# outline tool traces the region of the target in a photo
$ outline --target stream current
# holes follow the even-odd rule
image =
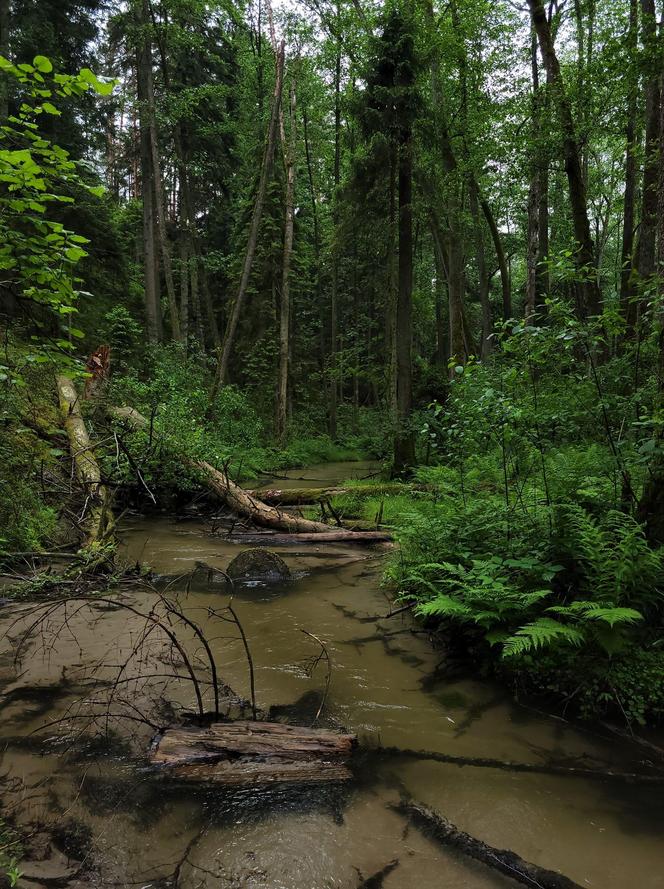
[[[664,801],[661,786],[635,786],[605,778],[596,780],[468,767],[408,759],[367,757],[349,786],[241,790],[155,783],[123,740],[147,747],[151,733],[138,723],[113,722],[117,743],[109,748],[80,745],[77,719],[57,721],[95,706],[80,677],[114,675],[112,666],[137,647],[142,623],[123,610],[102,606],[69,611],[66,630],[34,639],[15,670],[6,638],[0,669],[5,813],[17,815],[19,824],[76,824],[86,865],[84,883],[72,878],[71,885],[160,888],[177,883],[180,889],[355,889],[364,878],[398,858],[399,865],[384,879],[384,889],[508,889],[516,884],[459,854],[430,842],[391,808],[404,795],[434,807],[466,832],[595,889],[664,888]],[[323,722],[355,732],[363,743],[524,762],[574,761],[584,767],[635,770],[643,753],[633,746],[595,736],[560,720],[522,708],[497,686],[479,678],[448,679],[436,671],[441,655],[407,614],[388,619],[389,593],[380,585],[384,556],[368,548],[331,545],[278,547],[295,578],[281,585],[250,584],[236,588],[234,604],[252,648],[259,708],[307,724],[315,714],[325,682],[324,665],[309,676],[307,663],[317,649],[303,629],[326,641],[333,671]],[[125,520],[122,536],[125,558],[146,564],[161,575],[183,575],[200,562],[223,570],[244,546],[210,534],[209,522],[150,517]],[[205,624],[223,680],[241,695],[249,694],[246,659],[231,630]],[[325,486],[372,470],[364,464],[340,464],[295,471],[270,486]],[[203,621],[207,607],[222,607],[229,594],[175,582],[168,589],[195,620]],[[15,640],[29,605],[7,605],[0,612],[3,631]],[[150,682],[159,683],[159,651],[144,655],[142,695],[147,696]],[[186,708],[195,705],[191,685],[180,682],[168,692]],[[125,600],[145,609],[153,593],[138,586],[123,593]],[[117,692],[118,710],[126,695]]]

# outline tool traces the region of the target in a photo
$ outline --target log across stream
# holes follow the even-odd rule
[[[152,771],[138,767],[127,745],[135,733],[137,749],[146,749],[154,730],[114,721],[112,743],[65,751],[63,724],[32,734],[85,695],[76,679],[85,665],[92,667],[104,657],[116,664],[137,644],[138,626],[126,614],[106,606],[90,612],[71,610],[68,622],[78,641],[63,631],[49,659],[31,649],[17,676],[0,649],[4,786],[7,805],[18,804],[25,817],[78,825],[76,837],[90,836],[97,885],[160,885],[178,870],[178,889],[326,889],[355,889],[363,883],[388,889],[509,889],[518,884],[457,849],[441,844],[394,809],[404,797],[443,815],[464,834],[481,840],[490,849],[510,849],[522,859],[591,889],[660,889],[664,813],[661,784],[496,768],[494,761],[525,764],[566,763],[583,769],[629,773],[642,770],[646,754],[616,740],[603,739],[515,705],[499,688],[475,678],[449,679],[435,671],[441,657],[404,614],[382,621],[390,606],[381,583],[382,554],[343,542],[314,548],[291,542],[277,548],[294,574],[288,583],[236,585],[233,603],[253,649],[257,701],[266,718],[308,726],[314,721],[325,686],[325,666],[309,670],[318,648],[302,629],[315,634],[327,644],[333,666],[328,700],[316,728],[357,735],[361,745],[412,751],[409,755],[353,756],[353,781],[319,784],[237,787],[151,780]],[[212,536],[205,522],[126,518],[118,532],[125,555],[174,578],[201,562],[223,571],[243,544]],[[205,623],[224,680],[242,696],[249,693],[245,655],[230,626]],[[206,623],[208,610],[229,600],[225,590],[190,588],[170,588],[192,618]],[[136,704],[145,707],[167,673],[182,672],[180,663],[155,651],[149,678]],[[166,725],[194,701],[189,683],[168,685],[174,712],[161,716]],[[352,472],[371,472],[370,467],[349,467],[331,479],[327,468],[298,471],[311,487],[314,474],[328,475],[321,483],[329,488]],[[146,609],[151,592],[131,589],[125,594]],[[445,761],[446,756],[487,761],[481,768]],[[127,686],[119,681],[115,701],[127,699]],[[199,649],[192,637],[190,651],[195,658]],[[441,755],[418,758],[417,750]],[[74,722],[69,743],[81,728]]]

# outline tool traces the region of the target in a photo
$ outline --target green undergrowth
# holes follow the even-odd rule
[[[36,551],[58,542],[58,502],[61,496],[58,491],[60,484],[59,463],[63,453],[63,436],[55,399],[53,373],[49,368],[35,362],[31,350],[13,344],[6,346],[0,370],[0,552]]]
[[[393,527],[399,546],[385,574],[401,603],[414,602],[416,615],[424,621],[449,624],[481,660],[512,685],[563,703],[584,717],[613,716],[640,724],[664,720],[664,637],[660,629],[664,605],[664,549],[649,546],[642,529],[625,508],[619,475],[609,449],[595,442],[587,446],[572,444],[550,450],[539,463],[539,474],[529,470],[516,479],[501,472],[501,455],[495,452],[467,459],[462,467],[423,467],[415,474],[418,481],[437,486],[435,492],[370,498],[354,505],[368,519],[382,503],[383,522]]]
[[[150,421],[150,429],[142,431],[122,430],[122,436],[132,459],[116,461],[111,454],[106,460],[107,469],[127,484],[135,483],[137,465],[147,485],[158,491],[191,491],[198,484],[196,473],[182,457],[205,460],[218,467],[225,467],[236,481],[245,482],[266,474],[318,463],[360,460],[368,456],[351,441],[334,442],[325,434],[313,435],[304,423],[304,434],[298,434],[296,423],[285,446],[278,446],[271,434],[270,425],[258,412],[247,395],[234,386],[223,387],[212,406],[209,401],[210,367],[195,353],[185,354],[180,346],[173,345],[152,350],[149,375],[129,370],[114,381],[107,397],[110,403],[135,407]]]

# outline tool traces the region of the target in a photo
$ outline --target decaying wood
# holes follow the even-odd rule
[[[113,536],[114,524],[113,515],[110,506],[110,493],[102,483],[100,470],[80,408],[80,396],[72,380],[64,375],[58,375],[56,379],[61,413],[69,441],[76,477],[83,489],[87,499],[85,515],[82,524],[86,535],[85,546],[100,544],[110,540]]]
[[[299,543],[313,543],[323,545],[331,543],[343,543],[364,544],[387,543],[393,539],[389,532],[379,531],[357,531],[342,529],[332,529],[331,526],[326,526],[329,530],[325,532],[311,533],[244,533],[238,534],[237,539],[244,544],[261,545],[295,545]],[[234,540],[233,536],[229,535],[229,540]]]
[[[295,536],[301,542],[307,542],[311,538],[317,542],[324,534],[327,541],[351,540],[355,542],[382,540],[389,539],[389,535],[381,534],[370,536],[366,533],[349,531],[331,531],[330,525],[291,515],[265,503],[233,482],[225,471],[217,469],[207,462],[183,458],[183,460],[200,471],[204,477],[207,485],[233,512],[259,525]],[[131,407],[110,408],[111,415],[126,421],[135,428],[144,429],[149,426],[147,419]],[[274,538],[270,538],[270,542],[279,542]]]
[[[555,763],[528,763],[476,757],[468,757],[423,750],[414,750],[392,747],[380,747],[374,751],[376,755],[390,757],[431,761],[463,767],[485,768],[522,773],[532,773],[600,780],[612,780],[635,784],[664,784],[664,774],[629,772],[611,769],[593,769],[571,765],[567,766]]]
[[[480,861],[517,882],[535,889],[581,889],[580,885],[560,873],[546,869],[523,859],[511,850],[503,850],[493,847],[462,831],[440,814],[422,804],[403,802],[396,809],[408,817],[431,836],[442,844],[455,847],[470,857]]]
[[[380,485],[337,486],[326,488],[305,488],[253,490],[246,491],[251,496],[258,497],[265,503],[272,505],[303,505],[324,502],[333,497],[349,495],[363,497],[376,497],[403,494],[409,494],[413,492],[436,493],[439,489],[432,485],[420,485],[386,484]]]
[[[357,742],[356,736],[277,723],[250,721],[234,721],[226,723],[216,723],[206,727],[172,727],[157,738],[150,755],[151,763],[175,779],[232,785],[245,785],[276,782],[311,783],[345,781],[352,777],[347,762]]]

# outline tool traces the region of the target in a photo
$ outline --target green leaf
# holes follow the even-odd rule
[[[41,106],[44,112],[53,115],[60,116],[61,112],[50,102],[44,102]]]
[[[53,66],[50,60],[44,56],[38,55],[34,58],[33,63],[34,67],[40,72],[45,73],[51,73],[53,70]]]

